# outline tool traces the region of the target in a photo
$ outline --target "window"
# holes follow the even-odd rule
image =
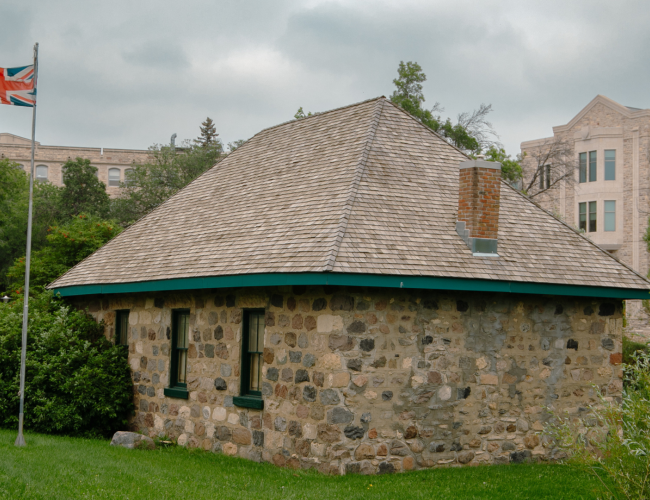
[[[166,396],[184,399],[188,399],[188,395],[186,378],[188,349],[189,345],[189,321],[190,311],[186,309],[172,310],[172,334],[170,356],[169,387],[164,390]]]
[[[262,372],[265,320],[265,314],[264,310],[244,310],[242,341],[241,386],[240,397],[232,399],[235,405],[261,409],[263,407],[262,394]]]
[[[539,182],[539,186],[540,190],[543,189],[549,189],[551,185],[551,165],[543,165],[540,169]]]
[[[546,165],[544,166],[545,174],[545,186],[547,189],[551,187],[551,165]]]
[[[597,153],[596,151],[592,151],[590,152],[589,153],[589,182],[593,182],[597,180]]]
[[[586,203],[579,203],[579,229],[586,232],[587,228],[586,217]]]
[[[616,178],[615,174],[616,166],[616,150],[605,150],[605,171],[604,178],[606,181],[611,180],[615,180]]]
[[[131,178],[133,171],[133,169],[129,168],[124,170],[124,184],[126,185],[130,185],[132,182],[132,178]]]
[[[596,232],[597,227],[596,220],[597,203],[595,202],[588,202],[579,203],[579,229],[590,232]]]
[[[115,333],[115,343],[118,345],[128,345],[128,326],[129,310],[116,310]]]
[[[596,219],[597,221],[597,204],[594,200],[593,202],[589,202],[589,232],[596,232],[597,228]]]
[[[604,231],[616,231],[616,201],[604,201]]]
[[[580,153],[579,156],[579,182],[584,184],[587,180],[587,153]]]
[[[44,165],[38,165],[36,168],[36,174],[35,179],[38,181],[42,182],[46,182],[48,179],[48,167]]]
[[[111,168],[108,172],[108,183],[109,187],[119,187],[120,181],[120,169],[116,168]]]

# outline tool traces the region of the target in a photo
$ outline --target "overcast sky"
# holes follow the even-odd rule
[[[41,1],[1,0],[0,68],[30,64],[33,42],[40,41],[39,100],[36,138],[44,144],[145,149],[154,143],[167,143],[174,131],[181,140],[198,136],[200,122],[210,115],[224,142],[248,138],[263,128],[291,119],[300,105],[307,111],[323,111],[381,95],[390,96],[399,60],[419,62],[427,75],[424,91],[429,107],[439,100],[449,117],[491,102],[494,112],[489,116],[509,153],[517,153],[521,141],[552,135],[552,126],[566,123],[599,93],[627,106],[649,108],[650,1],[530,1],[302,0],[216,0],[196,1],[138,0],[102,2],[74,0]],[[0,131],[29,137],[32,110],[0,105]]]

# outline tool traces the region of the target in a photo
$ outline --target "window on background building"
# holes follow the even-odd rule
[[[616,180],[615,170],[616,172],[616,150],[605,150],[604,155],[605,153],[605,169],[604,178],[607,182],[607,180]]]
[[[132,182],[131,177],[133,170],[134,169],[128,168],[124,170],[124,184],[128,186]]]
[[[128,345],[128,326],[129,310],[116,310],[115,333],[115,343],[119,345]]]
[[[164,390],[166,396],[187,399],[188,395],[186,378],[189,340],[189,323],[190,311],[187,309],[172,310],[172,332],[170,356],[169,387]]]
[[[616,231],[616,202],[612,200],[613,201],[604,201],[604,231]]]
[[[597,202],[593,201],[594,202],[589,202],[589,223],[588,228],[589,226],[589,232],[597,232]]]
[[[44,165],[40,165],[36,166],[36,172],[35,179],[38,181],[42,182],[46,182],[48,179],[48,167]]]
[[[587,153],[580,153],[579,156],[579,183],[583,183],[587,182]]]
[[[551,185],[551,165],[543,165],[540,170],[539,185],[539,189],[549,189]]]
[[[587,228],[587,224],[586,203],[579,203],[579,229],[585,231],[586,233]]]
[[[246,310],[244,318],[242,344],[241,396],[250,396],[261,397],[262,384],[261,380],[264,339],[265,317],[264,310]]]
[[[589,153],[589,182],[595,182],[597,179],[597,153],[596,151],[592,151],[590,152]]]
[[[544,165],[544,180],[546,189],[549,189],[551,186],[551,166],[549,165]]]
[[[119,187],[120,181],[120,169],[116,168],[111,168],[108,172],[108,183],[109,187]]]

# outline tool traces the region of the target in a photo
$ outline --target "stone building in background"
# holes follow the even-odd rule
[[[559,456],[542,434],[549,406],[581,418],[580,409],[598,401],[594,387],[608,398],[621,396],[622,300],[648,296],[649,281],[500,181],[499,164],[468,158],[383,97],[266,129],[48,287],[104,322],[107,337],[126,346],[132,371],[136,412],[130,425],[148,435],[170,436],[180,444],[295,468],[315,468],[324,473],[381,473],[457,464],[500,463]]]
[[[73,160],[78,157],[91,160],[91,164],[98,169],[97,176],[107,187],[107,191],[110,196],[114,196],[119,192],[119,182],[125,182],[128,169],[134,163],[144,163],[149,160],[150,154],[148,150],[115,149],[57,146],[45,146],[36,141],[35,154],[35,179],[42,182],[49,182],[58,186],[63,186],[62,165],[69,160]],[[8,133],[0,133],[0,159],[8,159],[17,163],[29,173],[31,163],[31,140]]]

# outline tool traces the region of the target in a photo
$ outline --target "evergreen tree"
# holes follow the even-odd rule
[[[216,133],[216,129],[213,120],[208,116],[205,121],[201,124],[200,129],[201,133],[199,137],[193,141],[194,143],[202,147],[213,146],[220,142],[217,138],[219,134]]]

